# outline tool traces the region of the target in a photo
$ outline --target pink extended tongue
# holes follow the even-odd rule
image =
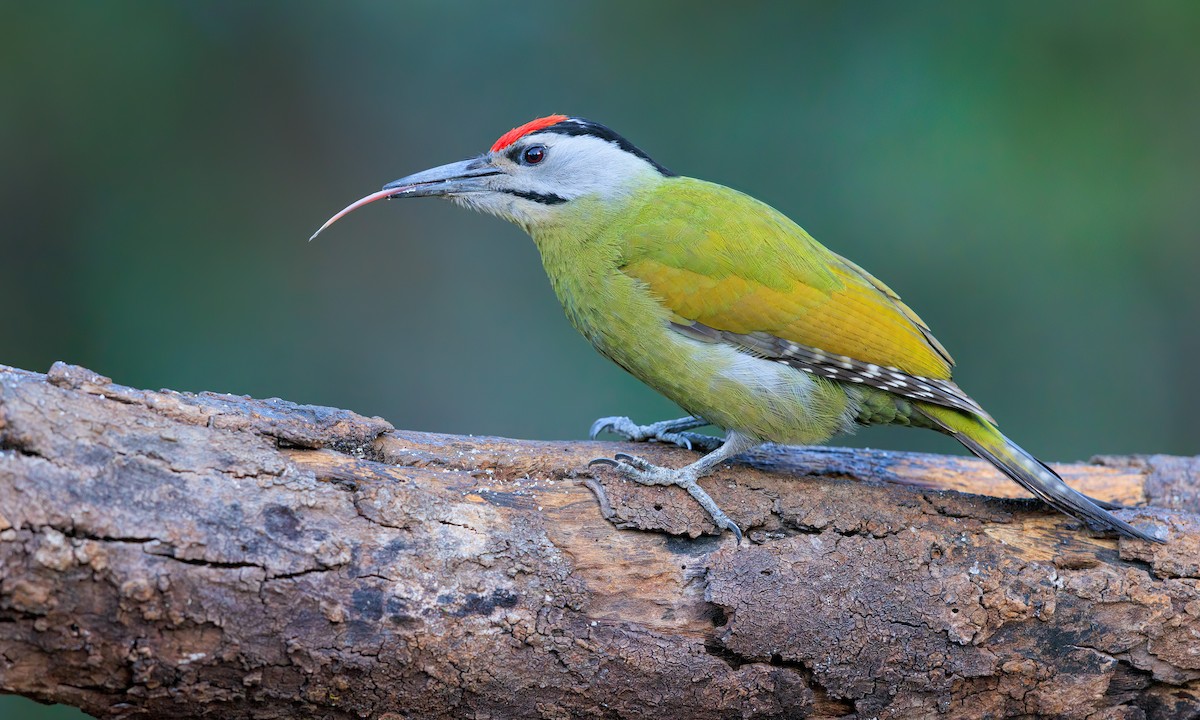
[[[373,193],[354,202],[336,214],[328,220],[309,238],[309,242],[316,238],[321,232],[340,219],[351,212],[370,203],[393,196],[401,194],[410,190],[416,186],[404,186],[398,188],[386,189]]]

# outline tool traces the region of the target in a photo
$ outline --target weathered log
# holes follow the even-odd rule
[[[1018,495],[1017,488],[982,463],[963,458],[823,448],[767,449],[703,482],[748,535],[742,546],[716,530],[683,491],[635,486],[598,472],[608,500],[602,508],[587,486],[587,459],[624,449],[672,465],[695,456],[677,448],[589,442],[535,442],[397,431],[381,419],[276,400],[129,389],[88,371],[59,364],[46,375],[0,367],[0,691],[77,706],[99,717],[245,718],[572,717],[959,717],[1174,718],[1200,715],[1200,458],[1118,458],[1057,468],[1076,486],[1099,498],[1153,506],[1120,512],[1129,521],[1158,528],[1165,546],[1097,534],[1031,500],[963,494]]]

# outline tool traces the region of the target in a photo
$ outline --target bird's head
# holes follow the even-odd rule
[[[376,192],[356,201],[327,221],[313,237],[346,214],[374,201],[387,198],[442,197],[468,207],[508,219],[530,231],[568,215],[575,202],[585,198],[615,205],[655,180],[674,175],[608,127],[587,120],[554,114],[519,126],[502,135],[487,152],[477,157],[437,167],[395,180]]]

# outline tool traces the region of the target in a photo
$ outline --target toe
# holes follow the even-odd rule
[[[631,455],[624,453],[618,453],[613,457],[619,461],[639,470],[646,471],[657,470],[657,467],[640,457]]]
[[[589,438],[593,440],[600,434],[607,431],[611,425],[611,421],[615,418],[607,417],[600,418],[593,422],[589,429]]]
[[[691,441],[686,435],[680,433],[666,432],[658,435],[658,440],[665,442],[684,448],[691,451],[693,448]]]
[[[598,418],[591,426],[589,430],[589,438],[594,439],[599,435],[606,432],[632,440],[637,440],[639,428],[628,417],[620,416]]]

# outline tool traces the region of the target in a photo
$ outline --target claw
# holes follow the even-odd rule
[[[601,457],[593,459],[588,462],[588,467],[591,467],[599,465],[603,465],[613,467],[619,467],[620,463],[613,459]]]
[[[624,453],[618,453],[614,455],[615,459],[631,467],[641,471],[646,471],[657,470],[658,468],[649,462],[642,458]]]
[[[595,440],[600,433],[605,432],[608,428],[609,423],[608,422],[609,418],[599,418],[590,426],[588,434],[590,440]]]
[[[691,441],[685,435],[678,433],[663,433],[662,438],[679,446],[683,447],[688,450],[692,450],[693,448]]]
[[[599,483],[591,479],[584,479],[583,484],[592,491],[598,501],[602,515],[607,520],[613,520],[616,514],[612,508],[605,491]]]
[[[621,436],[628,440],[636,441],[645,439],[640,432],[640,428],[627,417],[612,416],[597,419],[589,429],[589,438],[594,440],[600,434],[606,432]]]

